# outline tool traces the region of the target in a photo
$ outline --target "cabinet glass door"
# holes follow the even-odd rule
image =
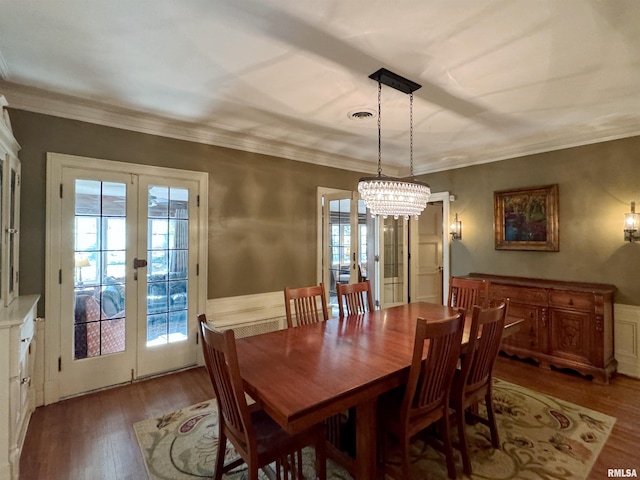
[[[380,291],[382,308],[403,304],[408,302],[408,292],[407,285],[408,281],[407,256],[408,252],[407,245],[408,238],[407,231],[407,221],[402,218],[398,219],[389,217],[381,220],[382,230],[380,237],[381,241],[380,252],[381,265],[379,274],[381,286]]]
[[[19,251],[19,206],[20,184],[20,161],[16,158],[8,156],[2,161],[0,184],[2,185],[0,195],[0,209],[2,217],[0,223],[2,230],[1,240],[2,254],[0,281],[0,291],[6,307],[18,296],[18,283],[19,275],[18,271]]]

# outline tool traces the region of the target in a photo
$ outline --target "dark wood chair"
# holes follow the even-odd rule
[[[459,357],[464,327],[464,311],[445,321],[430,323],[420,317],[417,321],[414,347],[408,382],[404,390],[395,390],[381,397],[379,405],[379,415],[382,432],[390,433],[398,438],[402,455],[402,479],[410,480],[410,455],[409,451],[411,438],[431,425],[439,421],[442,427],[442,440],[436,446],[444,452],[449,477],[453,479],[457,476],[454,459],[450,431],[449,409],[451,386]],[[385,458],[384,448],[386,441],[386,436],[381,439],[382,463]],[[427,346],[426,360],[423,360],[425,345]]]
[[[323,282],[317,286],[290,288],[286,287],[284,291],[286,316],[288,328],[315,323],[328,320],[328,310]],[[348,442],[349,434],[345,439],[345,431],[353,430],[350,425],[348,412],[343,412],[334,415],[324,420],[329,456],[334,460],[348,467],[349,460],[344,456],[345,442]],[[293,303],[293,311],[291,306]]]
[[[303,478],[302,471],[302,448],[313,444],[316,454],[316,475],[321,480],[326,480],[326,452],[324,426],[321,424],[293,435],[287,433],[257,405],[248,406],[245,395],[238,362],[235,338],[233,330],[218,332],[208,327],[205,314],[199,314],[198,318],[202,337],[202,346],[207,369],[213,386],[218,405],[219,435],[214,479],[220,480],[223,474],[243,463],[247,463],[249,480],[258,480],[258,469],[262,469],[270,478],[299,480]],[[240,458],[224,464],[227,439],[233,444]],[[275,469],[271,468],[269,464],[275,464]]]
[[[286,287],[284,291],[286,316],[288,327],[310,324],[328,320],[328,310],[325,291],[323,282],[320,285],[307,287],[295,288]],[[293,302],[293,313],[291,306]]]
[[[469,316],[473,306],[478,305],[484,308],[488,307],[490,282],[483,279],[471,279],[456,277],[451,277],[449,286],[448,301],[448,305],[452,307],[462,308],[466,310]]]
[[[472,471],[465,430],[466,419],[467,415],[489,427],[493,448],[499,448],[499,437],[492,400],[492,372],[499,351],[509,302],[508,298],[497,307],[483,309],[475,305],[472,310],[472,318],[469,341],[466,353],[462,356],[460,369],[456,371],[453,383],[450,404],[454,410],[457,425],[464,472],[470,476]],[[487,418],[479,416],[475,407],[482,399],[486,404]]]
[[[374,306],[370,283],[369,279],[358,283],[346,284],[337,284],[337,294],[339,307],[340,317],[348,315],[370,312],[374,310]]]

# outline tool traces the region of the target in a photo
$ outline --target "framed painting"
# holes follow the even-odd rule
[[[494,216],[495,250],[504,250],[559,251],[558,212],[558,184],[553,185],[524,188],[494,192]]]

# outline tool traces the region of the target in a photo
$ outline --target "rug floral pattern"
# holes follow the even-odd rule
[[[542,479],[546,480],[565,479],[585,480],[615,422],[615,418],[497,379],[494,382],[494,402],[500,435],[501,449],[492,449],[488,428],[481,424],[467,426],[474,479]],[[217,443],[217,423],[216,402],[212,400],[177,411],[161,417],[136,423],[134,427],[150,479],[155,480],[185,480],[212,477]],[[443,456],[417,438],[412,444],[412,473],[415,478],[448,479]],[[347,480],[351,478],[342,468],[328,461],[328,478],[332,480]],[[305,454],[305,474],[311,479],[315,470],[313,450],[309,449]],[[224,478],[230,480],[246,479],[246,468],[242,466]],[[392,450],[388,456],[389,467],[393,469],[398,463],[398,455]],[[234,450],[227,444],[227,458],[234,458]],[[458,454],[458,478],[464,478]]]

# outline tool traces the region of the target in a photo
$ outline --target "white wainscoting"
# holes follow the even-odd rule
[[[636,306],[619,304],[614,304],[615,357],[618,362],[618,372],[633,377],[640,378],[640,306]]]
[[[207,317],[209,321],[215,328],[220,330],[233,329],[237,338],[278,330],[286,327],[286,316],[284,302],[284,295],[282,291],[207,300]]]
[[[286,318],[284,304],[283,291],[208,300],[207,305],[207,317],[214,327],[220,330],[233,328],[237,338],[278,330],[286,327]],[[615,357],[618,362],[618,372],[633,377],[640,378],[640,306],[614,304]]]

